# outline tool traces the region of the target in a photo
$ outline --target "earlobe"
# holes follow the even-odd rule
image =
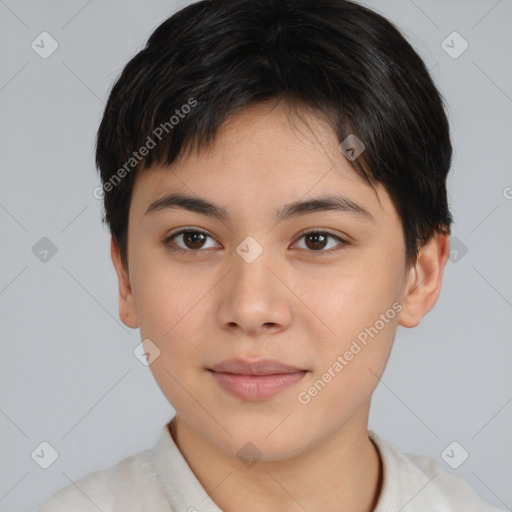
[[[433,308],[440,294],[444,268],[447,262],[449,255],[449,234],[440,233],[435,235],[432,240],[420,249],[416,263],[410,268],[404,292],[403,307],[399,317],[399,324],[405,327],[414,327],[418,325],[423,317]]]
[[[137,317],[134,299],[128,271],[122,261],[119,247],[112,236],[111,238],[111,258],[118,278],[119,288],[119,315],[122,322],[127,326],[134,329],[139,327],[139,323]]]

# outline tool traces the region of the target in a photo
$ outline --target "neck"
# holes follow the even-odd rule
[[[360,512],[370,512],[374,510],[379,496],[382,483],[382,465],[377,448],[369,438],[365,421],[363,426],[356,428],[349,426],[341,429],[309,450],[286,460],[272,461],[261,460],[251,467],[244,467],[239,460],[219,450],[207,440],[195,432],[181,417],[176,416],[170,424],[170,433],[194,474],[211,498],[223,512],[234,512],[239,510],[288,512],[306,510],[310,512],[329,510],[348,510]]]

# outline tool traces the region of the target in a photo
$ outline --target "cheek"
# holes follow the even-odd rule
[[[203,323],[197,318],[203,310],[208,291],[211,287],[205,278],[197,278],[197,272],[191,275],[156,259],[147,258],[143,261],[139,260],[139,267],[134,266],[133,287],[134,296],[142,339],[149,338],[158,346],[163,355],[172,356],[172,364],[178,359],[182,359],[190,355],[194,350],[193,339],[199,339],[198,331]]]
[[[329,276],[319,281],[318,276],[312,277],[309,281],[302,281],[299,293],[304,302],[313,312],[317,313],[319,318],[326,325],[324,340],[335,339],[342,342],[357,336],[364,329],[373,325],[379,320],[382,314],[389,312],[385,320],[387,326],[396,318],[392,306],[400,297],[398,284],[400,275],[391,268],[385,268],[381,265],[373,270],[370,265],[363,265],[360,269],[344,272],[334,272]]]
[[[368,402],[387,364],[396,330],[398,313],[396,307],[399,302],[381,310],[378,316],[372,317],[365,311],[358,316],[340,313],[340,319],[336,325],[336,336],[332,336],[328,339],[324,338],[320,350],[316,350],[317,362],[313,372],[301,387],[296,398],[308,410],[324,420],[327,410],[329,418],[335,410],[337,421],[343,422],[355,411]]]
[[[313,292],[309,295],[313,311],[318,311],[322,321],[329,329],[323,329],[324,334],[315,338],[314,356],[316,357],[315,372],[311,375],[306,387],[301,387],[305,393],[303,402],[314,398],[318,405],[331,403],[343,397],[351,407],[355,407],[370,396],[384,370],[390,353],[398,322],[398,314],[402,307],[398,300],[402,275],[401,266],[378,261],[375,265],[370,258],[357,266],[353,266],[350,271],[336,273],[336,279],[325,279],[320,287],[312,278],[309,289]]]
[[[197,381],[190,377],[196,375],[193,366],[201,367],[201,344],[205,339],[205,331],[209,330],[205,323],[208,292],[212,285],[205,280],[170,272],[160,272],[154,267],[144,272],[144,284],[136,289],[141,337],[145,339],[149,338],[159,350],[159,356],[150,364],[150,369],[160,389],[175,409],[182,411],[190,407],[190,396],[200,396],[201,390],[196,388]]]

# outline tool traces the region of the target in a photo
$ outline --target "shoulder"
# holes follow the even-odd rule
[[[458,512],[462,509],[466,512],[499,512],[498,508],[493,507],[482,499],[465,480],[458,476],[449,473],[432,458],[400,452],[396,447],[389,442],[379,438],[375,433],[369,431],[370,437],[377,447],[381,456],[383,467],[383,485],[380,499],[374,512],[387,512],[401,507],[402,512],[425,510],[440,512]]]
[[[93,472],[68,485],[57,492],[36,511],[39,512],[68,512],[72,510],[79,512],[96,512],[100,510],[106,512],[121,509],[130,510],[146,495],[153,492],[154,471],[152,461],[152,450],[146,450],[122,460],[114,466]]]

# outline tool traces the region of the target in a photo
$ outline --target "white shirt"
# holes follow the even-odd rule
[[[169,432],[167,423],[162,429],[158,441],[153,448],[126,458],[113,467],[93,472],[54,494],[37,512],[118,512],[222,512],[220,508],[210,499],[184,458]],[[426,457],[401,453],[391,444],[369,430],[369,435],[379,450],[383,466],[383,484],[379,500],[374,512],[463,512],[495,512],[499,510],[484,502],[464,480],[447,472],[434,460]]]

